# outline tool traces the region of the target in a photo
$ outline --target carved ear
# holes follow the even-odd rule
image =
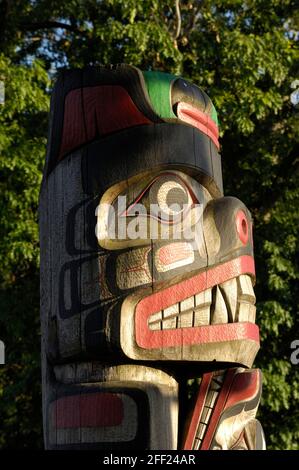
[[[117,167],[122,160],[128,160],[125,170],[120,178],[108,182],[106,189],[114,183],[156,165],[183,164],[195,167],[212,180],[210,184],[213,190],[222,193],[221,161],[218,152],[218,132],[216,119],[212,111],[212,105],[201,111],[196,98],[193,103],[180,104],[180,118],[173,113],[172,126],[167,124],[169,119],[156,110],[152,102],[154,94],[149,92],[153,87],[165,96],[170,100],[170,86],[173,80],[175,85],[181,82],[173,76],[166,88],[161,87],[159,79],[152,88],[149,84],[156,80],[146,81],[142,72],[134,67],[122,65],[115,68],[95,67],[63,72],[59,77],[52,94],[49,132],[45,176],[49,175],[56,165],[72,152],[85,147],[95,141],[101,141],[100,147],[96,152],[96,158],[107,163],[107,158],[111,159],[109,167],[111,177],[118,174]],[[95,192],[89,181],[87,192]],[[189,100],[187,90],[182,99]],[[117,159],[114,169],[112,162]],[[104,183],[105,177],[99,179]],[[93,168],[91,174],[95,173]]]
[[[137,68],[124,64],[114,67],[89,67],[79,70],[64,71],[60,74],[52,93],[50,130],[48,144],[47,169],[46,174],[49,174],[66,155],[97,139],[126,128],[154,123],[162,122],[151,106],[144,80],[142,73]]]

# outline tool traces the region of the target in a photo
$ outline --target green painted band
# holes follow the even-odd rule
[[[153,107],[155,112],[162,118],[177,118],[172,109],[171,102],[171,95],[170,97],[171,89],[171,82],[179,77],[171,74],[154,71],[149,72],[145,70],[143,73],[149,96]]]
[[[143,75],[150,99],[154,110],[159,117],[163,119],[178,119],[172,109],[171,100],[171,83],[175,80],[180,77],[172,74],[156,71],[143,71]],[[218,119],[216,109],[212,103],[212,108],[210,117],[216,124],[218,127]]]

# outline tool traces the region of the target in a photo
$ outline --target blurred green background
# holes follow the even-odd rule
[[[50,92],[58,70],[65,67],[126,62],[146,70],[156,69],[182,75],[202,87],[214,101],[220,121],[225,194],[238,196],[253,214],[257,281],[257,321],[261,327],[262,347],[254,364],[262,368],[264,375],[263,398],[259,413],[270,449],[299,449],[299,367],[290,363],[291,341],[299,339],[298,318],[298,256],[299,186],[298,167],[299,114],[290,103],[291,84],[299,75],[299,8],[293,0],[204,0],[200,1],[184,0],[72,0],[65,2],[53,0],[1,0],[0,5],[0,80],[5,84],[5,103],[0,105],[0,339],[5,342],[7,364],[0,367],[0,448],[42,448],[40,364],[39,289],[39,253],[37,207],[46,142]]]

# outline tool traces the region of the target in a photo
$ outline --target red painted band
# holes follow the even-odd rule
[[[214,409],[205,435],[201,445],[201,450],[209,450],[212,440],[222,412],[226,402],[231,386],[233,380],[237,369],[231,368],[233,369],[228,369],[220,392]]]
[[[122,424],[124,413],[123,406],[123,402],[120,397],[112,393],[87,393],[89,394],[74,395],[62,397],[51,403],[50,413],[52,414],[53,424],[56,429],[68,428],[93,427],[114,426],[118,426]]]
[[[193,412],[186,439],[182,450],[192,450],[194,447],[194,442],[196,435],[202,412],[210,384],[213,374],[214,373],[207,373],[203,375],[200,385],[196,401],[195,407]]]
[[[146,297],[139,301],[135,309],[135,327],[136,341],[139,347],[146,349],[154,349],[185,345],[198,344],[245,339],[250,339],[259,342],[259,330],[256,324],[247,322],[184,328],[165,330],[150,330],[148,327],[148,319],[152,314],[199,293],[218,284],[243,274],[255,274],[254,261],[251,256],[242,256],[233,260],[214,267],[182,282]]]
[[[201,344],[217,343],[240,340],[252,340],[258,343],[259,341],[259,329],[257,325],[249,322],[223,324],[173,329],[158,331],[150,331],[145,321],[142,326],[143,330],[143,336],[141,341],[140,338],[140,334],[137,342],[138,346],[145,349],[158,349],[170,347],[180,347],[190,345]]]
[[[219,134],[218,129],[216,123],[205,113],[201,111],[189,104],[184,102],[179,102],[177,106],[177,115],[179,119],[195,127],[207,135],[214,143],[218,150],[220,146],[218,140]]]

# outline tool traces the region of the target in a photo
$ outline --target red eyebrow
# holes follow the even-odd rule
[[[219,136],[219,132],[216,123],[205,113],[199,110],[188,103],[183,102],[179,102],[177,106],[177,117],[181,120],[188,123],[201,131],[207,135],[213,141],[219,151],[220,146],[218,140]]]

